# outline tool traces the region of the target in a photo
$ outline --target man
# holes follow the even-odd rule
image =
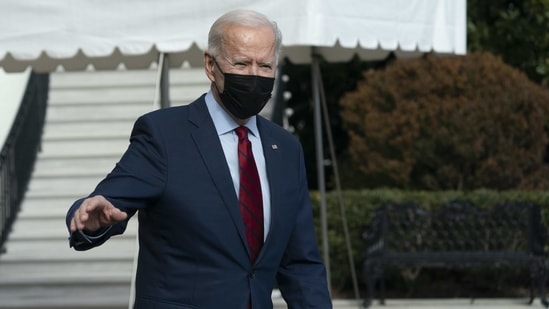
[[[127,150],[111,173],[100,183],[88,198],[76,201],[67,213],[67,225],[71,234],[70,243],[76,250],[86,250],[102,244],[112,236],[123,233],[129,218],[137,212],[139,220],[139,252],[136,279],[135,308],[200,308],[257,309],[272,308],[271,294],[275,280],[289,308],[332,308],[323,264],[316,245],[311,206],[308,195],[302,148],[295,138],[278,126],[257,115],[271,96],[281,42],[281,35],[276,25],[260,13],[238,9],[223,15],[212,25],[209,35],[209,46],[204,58],[206,74],[211,81],[211,90],[189,105],[159,110],[140,117],[135,123]]]

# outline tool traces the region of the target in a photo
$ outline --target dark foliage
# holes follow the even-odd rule
[[[469,51],[487,51],[499,56],[508,64],[525,72],[530,79],[538,83],[547,85],[549,78],[549,0],[467,0],[467,8],[468,30],[467,28],[468,47]]]
[[[343,170],[341,175],[352,175],[353,170],[358,170],[362,175],[361,179],[347,182],[359,182],[362,187],[389,187],[430,190],[490,188],[495,189],[549,189],[549,183],[543,175],[547,175],[549,168],[544,162],[549,138],[548,132],[549,116],[549,92],[532,82],[522,73],[505,64],[498,58],[486,53],[472,53],[466,56],[442,57],[431,55],[416,59],[396,60],[384,70],[366,72],[356,91],[349,93],[341,99],[342,118],[350,138],[349,153],[352,159],[352,170]]]

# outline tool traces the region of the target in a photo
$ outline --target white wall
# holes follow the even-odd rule
[[[0,149],[2,148],[12,126],[15,117],[24,94],[24,93],[30,73],[30,69],[22,73],[6,73],[0,69]]]

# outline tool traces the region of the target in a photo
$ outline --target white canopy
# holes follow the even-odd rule
[[[6,72],[23,71],[29,66],[40,72],[55,70],[59,65],[68,70],[82,70],[91,64],[97,69],[113,69],[122,63],[128,68],[146,68],[158,59],[158,53],[170,53],[170,66],[179,66],[186,61],[192,65],[201,65],[209,28],[215,19],[226,11],[237,8],[253,9],[262,12],[277,22],[283,34],[284,55],[296,63],[305,63],[310,61],[312,47],[328,61],[346,61],[355,53],[364,59],[381,59],[393,50],[401,55],[434,52],[448,54],[466,54],[466,0],[266,0],[262,1],[246,0],[161,0],[157,1],[143,0],[1,0],[0,5],[0,65]]]

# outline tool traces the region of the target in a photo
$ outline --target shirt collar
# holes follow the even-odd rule
[[[232,131],[239,126],[223,108],[217,102],[213,96],[211,90],[206,94],[205,99],[208,111],[213,121],[218,135],[222,135],[228,133]],[[255,136],[259,136],[259,132],[257,127],[256,116],[252,116],[245,125],[252,133]]]

